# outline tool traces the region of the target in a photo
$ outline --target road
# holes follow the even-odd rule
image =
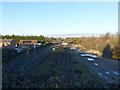
[[[89,67],[89,68],[91,71],[102,79],[103,79],[109,83],[114,83],[112,82],[117,83],[118,83],[119,79],[118,81],[120,73],[119,72],[120,69],[118,67],[120,64],[120,62],[112,60],[107,58],[99,57],[94,57],[82,56],[83,54],[86,55],[86,53],[82,53],[77,51],[77,53],[80,57],[81,58],[86,62],[86,66]],[[94,61],[89,61],[88,58],[94,59],[92,60]]]

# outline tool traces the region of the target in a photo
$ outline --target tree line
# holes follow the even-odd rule
[[[15,35],[1,35],[0,37],[3,39],[14,39],[16,43],[19,43],[20,40],[32,40],[45,41],[45,37],[41,35],[39,36],[31,36],[33,35],[29,36],[25,36]]]
[[[110,47],[110,49],[112,53],[112,55],[120,58],[120,45],[118,41],[120,39],[118,39],[120,35],[120,34],[116,33],[117,34],[112,34],[109,32],[105,33],[105,34],[98,37],[86,37],[72,38],[66,38],[66,42],[69,42],[67,43],[72,42],[75,44],[80,44],[86,48],[87,50],[94,49],[92,50],[97,50],[102,53],[105,52],[103,51],[108,49],[105,49],[108,44]]]

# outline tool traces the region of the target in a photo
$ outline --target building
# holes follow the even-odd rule
[[[37,40],[21,40],[20,39],[19,44],[36,44],[37,42]]]
[[[33,48],[34,46],[34,48],[39,46],[43,44],[43,42],[39,42],[36,40],[20,40],[19,42],[20,46],[18,47],[25,48]]]
[[[0,39],[0,47],[10,47],[14,48],[16,44],[14,40],[12,39]]]

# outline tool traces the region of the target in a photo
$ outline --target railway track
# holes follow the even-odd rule
[[[24,62],[25,60],[23,59],[29,60],[29,58],[33,58],[34,52],[35,51],[29,53],[30,54],[20,56],[11,60],[11,61],[13,61],[8,64],[4,66],[1,67],[4,68],[5,66],[5,68],[9,66],[12,66],[14,64],[15,66],[15,63]],[[50,46],[44,46],[44,47],[36,50],[36,52],[35,50],[36,54],[37,56],[40,52],[41,54],[41,51],[45,50],[43,49],[48,47]]]
[[[47,58],[53,53],[51,52],[50,52],[45,55],[43,57],[43,54],[41,58],[41,55],[39,56],[34,60],[29,63],[29,65],[27,65],[27,64],[22,67],[22,68],[26,68],[26,70],[24,70],[26,71],[22,70],[22,74],[20,74],[20,78],[21,77],[26,73],[32,69],[33,69],[39,64],[43,62],[41,61],[47,60]],[[20,72],[21,72],[21,71],[20,70]]]
[[[68,73],[69,75],[73,75],[73,67],[71,59],[71,55],[69,49],[70,48],[65,48],[67,49],[64,49],[62,54],[61,55],[60,57],[59,55],[58,66],[58,70],[60,73],[60,80],[64,78],[65,75],[66,77],[66,82],[70,82],[69,81]]]
[[[73,75],[73,68],[72,59],[69,48],[66,50],[66,55],[65,53],[66,57],[66,65],[67,63],[66,67],[66,71],[67,77],[66,76],[67,80],[67,83],[69,83],[71,79],[70,77]]]
[[[21,76],[25,74],[25,73],[29,71],[29,69],[33,67],[44,60],[45,60],[46,56],[47,58],[48,56],[49,55],[51,51],[50,48],[48,48],[49,47],[51,46],[48,46],[47,49],[45,50],[46,49],[41,49],[36,51],[36,54],[33,52],[28,55],[27,55],[24,57],[18,59],[11,63],[4,67],[2,71],[4,71],[2,73],[4,78],[4,75],[9,74],[14,74],[18,73],[20,77]],[[37,57],[34,57],[34,53],[35,55]],[[44,50],[44,51],[41,52],[41,50]]]
[[[26,56],[28,57],[23,60],[18,61],[18,64],[17,62],[13,63],[8,67],[4,68],[3,74],[3,79],[7,80],[8,79],[4,77],[5,74],[6,76],[6,74],[10,76],[9,78],[12,76],[10,75],[15,75],[15,79],[16,77],[19,81],[19,77],[21,79],[25,79],[23,78],[28,77],[29,73],[32,73],[35,69],[37,70],[40,63],[41,66],[42,61],[48,62],[46,61],[49,60],[53,60],[54,64],[56,63],[58,65],[55,65],[55,68],[51,68],[48,72],[52,72],[55,70],[53,69],[58,70],[54,72],[59,76],[58,79],[59,77],[58,81],[59,79],[61,84],[63,80],[64,81],[66,82],[64,83],[70,83],[71,77],[72,72],[73,74],[73,68],[71,54],[69,50],[69,48],[64,49],[63,51],[59,53],[53,52],[52,53],[52,49],[49,48],[43,51],[40,51],[38,50],[35,55],[37,56],[34,59],[34,52],[28,56],[30,56],[31,57]],[[37,75],[37,71],[36,73],[35,75]],[[16,83],[16,82],[17,81],[13,82]],[[28,59],[30,60],[25,60]],[[15,68],[14,66],[15,64]],[[70,78],[69,76],[70,74]],[[46,79],[45,77],[44,79]],[[44,62],[43,63],[44,65]],[[20,63],[22,64],[19,64]],[[48,65],[49,67],[49,64]]]

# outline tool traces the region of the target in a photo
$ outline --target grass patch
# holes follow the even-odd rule
[[[54,52],[62,52],[64,48],[65,47],[58,47],[60,48],[56,48]]]
[[[81,80],[84,80],[89,78],[91,73],[89,69],[85,66],[84,61],[80,59],[81,58],[76,55],[72,58],[73,62],[77,62],[78,63],[74,63],[74,71],[78,71],[82,72],[81,75]]]

